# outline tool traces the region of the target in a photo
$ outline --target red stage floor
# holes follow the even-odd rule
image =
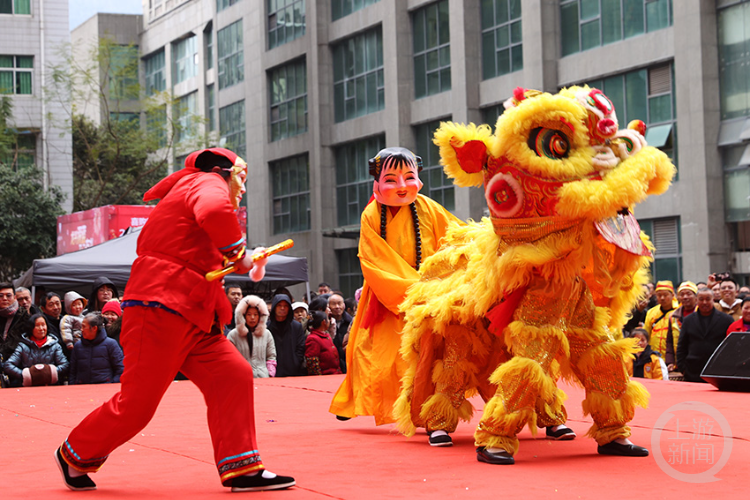
[[[476,462],[472,434],[480,414],[469,424],[460,425],[451,448],[430,448],[423,432],[408,440],[394,431],[392,426],[375,427],[372,418],[359,418],[340,423],[326,409],[343,376],[265,379],[256,382],[256,420],[262,457],[269,470],[295,476],[298,485],[292,490],[247,494],[268,498],[299,499],[336,498],[344,499],[423,498],[618,498],[675,499],[745,498],[750,480],[750,433],[748,429],[750,394],[719,392],[709,385],[674,382],[644,382],[652,395],[651,408],[638,411],[632,424],[634,441],[653,450],[648,459],[597,456],[595,442],[583,436],[592,421],[581,414],[582,390],[567,386],[569,424],[580,436],[572,442],[553,442],[533,437],[527,428],[521,434],[521,446],[515,466],[495,466]],[[100,489],[89,492],[71,492],[64,488],[52,457],[54,449],[81,418],[116,391],[117,385],[55,387],[0,390],[0,498],[21,500],[63,498],[225,498],[213,462],[202,396],[191,382],[174,382],[152,422],[137,437],[113,453],[104,468],[94,476]],[[691,483],[685,481],[704,481],[713,467],[716,481]],[[665,410],[682,403],[668,415]],[[481,399],[473,403],[481,410]],[[651,442],[655,435],[659,450]]]

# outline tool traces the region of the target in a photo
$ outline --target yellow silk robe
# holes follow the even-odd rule
[[[373,415],[377,425],[395,422],[391,410],[399,393],[400,381],[407,367],[399,352],[404,316],[398,312],[399,304],[403,301],[407,288],[421,278],[416,270],[416,243],[412,216],[408,206],[401,207],[395,215],[387,211],[385,242],[380,235],[381,204],[372,201],[364,210],[361,219],[359,256],[364,279],[364,285],[357,312],[351,328],[346,354],[347,364],[347,375],[334,397],[329,412],[346,417]],[[422,261],[436,252],[449,224],[462,222],[440,205],[427,197],[418,194],[416,203],[420,226]],[[368,328],[363,325],[368,308],[379,307],[381,313]]]

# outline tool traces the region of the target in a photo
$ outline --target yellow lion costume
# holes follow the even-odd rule
[[[666,154],[645,144],[643,122],[637,121],[620,130],[613,105],[600,90],[573,86],[555,95],[517,88],[497,123],[494,135],[488,125],[443,123],[434,135],[445,171],[460,186],[483,186],[491,216],[465,226],[451,226],[440,250],[423,263],[421,280],[410,288],[400,309],[405,315],[401,352],[409,366],[394,410],[401,432],[413,436],[416,427],[453,432],[459,420],[470,420],[474,408],[465,398],[479,391],[487,403],[474,439],[478,451],[490,448],[505,450],[511,460],[519,445],[516,436],[527,423],[534,433],[537,428],[565,423],[564,394],[555,384],[560,376],[581,383],[587,392],[582,409],[595,420],[589,433],[601,447],[630,436],[629,426],[636,405],[646,407],[649,393],[638,383],[629,380],[623,360],[635,349],[632,339],[615,339],[642,289],[651,257],[650,244],[628,209],[650,196],[667,190],[676,170]]]

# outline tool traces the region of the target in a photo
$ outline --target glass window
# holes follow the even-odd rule
[[[174,108],[174,116],[176,135],[176,142],[180,142],[192,139],[196,137],[198,124],[197,115],[198,111],[197,106],[197,92],[193,92],[179,98]]]
[[[311,228],[310,217],[309,157],[305,154],[270,163],[272,186],[272,193],[273,233],[276,234],[306,231]]]
[[[162,105],[149,110],[146,114],[146,123],[147,131],[151,137],[156,139],[158,147],[162,148],[167,145],[167,132],[166,128],[167,124],[167,114],[166,105]]]
[[[206,63],[206,70],[213,68],[213,34],[212,30],[209,30],[204,33],[206,44],[206,51],[205,55]]]
[[[668,27],[673,24],[672,0],[560,0],[562,55],[567,55],[625,39],[634,36]]]
[[[379,27],[344,41],[333,47],[334,83],[334,105],[335,121],[340,122],[384,109],[384,87],[382,31]]]
[[[246,158],[245,107],[245,102],[242,100],[219,109],[220,142],[221,146],[231,150],[241,157]]]
[[[225,28],[217,32],[218,60],[218,81],[220,90],[244,81],[244,65],[243,42],[242,19],[239,20]]]
[[[502,103],[497,105],[486,107],[481,109],[483,123],[487,124],[491,126],[493,130],[499,117],[504,113],[505,109]]]
[[[650,238],[655,247],[654,259],[651,265],[651,273],[654,282],[661,280],[670,280],[674,283],[681,283],[682,277],[680,218],[666,218],[664,219],[652,219],[639,221],[641,228]]]
[[[335,250],[338,263],[339,275],[339,289],[345,297],[353,297],[356,290],[363,286],[364,280],[358,255],[358,247]]]
[[[416,149],[415,153],[421,157],[423,162],[423,169],[420,174],[420,178],[424,184],[421,193],[431,198],[450,210],[455,209],[455,189],[451,180],[447,178],[440,163],[439,149],[433,142],[434,131],[439,127],[440,121],[428,122],[414,127],[416,142]]]
[[[198,69],[198,60],[197,37],[193,35],[188,38],[178,41],[173,44],[173,74],[172,76],[173,86],[197,75]]]
[[[380,0],[332,0],[332,20],[337,20],[363,8],[379,1]]]
[[[240,1],[238,0],[217,0],[217,12],[221,11],[238,2]]]
[[[208,117],[208,131],[216,131],[216,103],[215,88],[213,83],[207,87],[206,95],[207,99],[207,106],[206,106]]]
[[[746,151],[747,145],[739,145],[722,149],[724,176],[724,188],[725,218],[727,222],[750,221],[750,170],[747,164]]]
[[[718,29],[721,119],[725,120],[750,115],[750,2],[745,1],[739,4],[718,10]]]
[[[271,49],[292,41],[304,35],[306,26],[305,9],[305,0],[268,0],[268,47]]]
[[[31,167],[35,165],[36,146],[36,135],[32,133],[22,133],[22,134],[11,136],[11,141],[8,145],[7,154],[4,156],[0,156],[0,163],[17,171],[26,168]]]
[[[482,63],[483,79],[487,79],[523,69],[522,33],[521,24],[521,0],[482,0],[481,5],[482,39]]]
[[[344,145],[335,149],[337,220],[339,226],[356,225],[360,223],[361,215],[372,194],[373,179],[369,174],[369,167],[368,160],[376,156],[379,151],[385,148],[385,135],[380,135]]]
[[[138,79],[138,46],[121,46],[115,45],[110,47],[108,74],[109,96],[114,99],[138,99],[140,90]]]
[[[614,104],[620,126],[625,127],[632,120],[642,120],[647,126],[646,138],[649,144],[659,148],[672,159],[673,163],[677,166],[676,147],[676,116],[674,108],[674,88],[673,69],[671,64],[668,64],[634,71],[586,83],[591,87],[601,89]]]
[[[32,90],[33,56],[22,56],[0,55],[0,94],[32,95]]]
[[[271,141],[274,141],[306,132],[308,128],[307,116],[307,88],[306,61],[302,59],[269,71]]]
[[[415,92],[415,99],[439,93],[451,89],[450,54],[450,42],[448,0],[442,0],[415,11],[412,17],[413,29]]]
[[[0,0],[0,14],[30,15],[30,0]]]
[[[165,67],[165,52],[162,48],[160,51],[144,59],[146,94],[150,96],[163,91],[166,89]]]

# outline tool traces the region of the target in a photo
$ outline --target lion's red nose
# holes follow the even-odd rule
[[[608,118],[604,118],[598,122],[597,128],[601,134],[606,136],[610,136],[614,135],[617,131],[617,125],[612,119]]]

